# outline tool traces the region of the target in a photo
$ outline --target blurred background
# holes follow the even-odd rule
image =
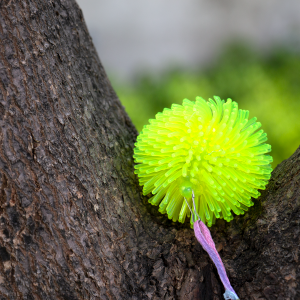
[[[238,102],[240,108],[250,110],[250,117],[256,116],[262,124],[262,128],[268,133],[274,159],[273,167],[291,155],[300,144],[300,0],[294,0],[154,0],[148,1],[128,0],[76,0],[81,8],[98,53],[112,84],[131,119],[139,131],[158,112],[174,103],[181,103],[185,97],[193,101],[197,95],[207,99],[216,94],[223,99],[230,98]]]

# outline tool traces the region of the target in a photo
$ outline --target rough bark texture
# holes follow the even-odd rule
[[[112,88],[100,63],[85,25],[82,14],[74,0],[21,0],[7,0],[0,3],[0,192],[0,299],[200,299],[205,300],[222,299],[223,290],[213,265],[194,237],[188,225],[174,224],[147,203],[147,198],[143,197],[133,170],[132,150],[136,132]],[[245,216],[237,217],[230,224],[219,220],[212,229],[212,233],[229,274],[232,284],[242,299],[300,299],[299,260],[300,148],[292,157],[276,168],[267,189]]]

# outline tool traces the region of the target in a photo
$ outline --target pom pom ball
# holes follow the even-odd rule
[[[210,226],[214,223],[216,218],[222,218],[228,221],[233,219],[232,211],[238,215],[243,213],[253,204],[251,197],[256,198],[260,196],[259,190],[265,189],[266,184],[270,178],[272,169],[270,164],[273,160],[271,156],[265,154],[271,151],[271,146],[265,143],[268,135],[262,130],[258,130],[262,125],[254,118],[248,119],[249,111],[238,109],[238,104],[230,99],[225,102],[218,97],[207,101],[197,96],[195,103],[184,98],[182,105],[173,104],[171,109],[164,109],[162,113],[156,114],[155,119],[151,119],[139,135],[134,149],[135,171],[139,178],[140,185],[143,185],[143,195],[154,194],[148,201],[154,205],[159,205],[159,211],[167,214],[170,219],[183,223],[190,214],[185,198],[191,206],[192,202],[192,192],[194,192],[196,210],[203,222]]]

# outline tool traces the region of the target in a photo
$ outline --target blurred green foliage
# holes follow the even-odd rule
[[[268,135],[268,143],[272,144],[273,167],[291,155],[300,144],[300,54],[285,50],[275,50],[267,56],[259,55],[244,46],[231,46],[226,49],[215,62],[205,69],[197,71],[175,70],[170,71],[159,77],[149,74],[142,75],[131,85],[114,84],[115,89],[121,101],[136,127],[140,131],[144,125],[148,123],[148,119],[152,118],[165,107],[170,107],[172,103],[181,104],[184,97],[193,101],[197,95],[207,99],[215,95],[219,96],[223,99],[230,98],[239,103],[239,108],[249,110],[251,117],[256,116],[262,127]]]

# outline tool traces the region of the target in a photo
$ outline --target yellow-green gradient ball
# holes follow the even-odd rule
[[[171,109],[164,109],[162,113],[158,113],[155,118],[148,120],[150,124],[145,126],[137,139],[134,150],[135,171],[143,188],[143,195],[154,194],[148,201],[154,205],[159,205],[160,213],[167,213],[169,218],[175,221],[184,222],[190,212],[184,198],[192,205],[192,191],[194,191],[196,209],[202,220],[210,226],[215,222],[215,218],[222,218],[228,221],[233,220],[232,211],[237,215],[242,214],[253,204],[251,197],[256,198],[260,196],[259,189],[264,189],[271,175],[272,168],[270,164],[273,160],[271,156],[265,154],[271,151],[271,146],[265,143],[268,135],[259,129],[262,123],[256,122],[256,118],[248,119],[249,111],[238,109],[238,104],[230,99],[225,102],[218,97],[206,101],[198,96],[195,102],[184,99],[182,105],[173,104]]]

